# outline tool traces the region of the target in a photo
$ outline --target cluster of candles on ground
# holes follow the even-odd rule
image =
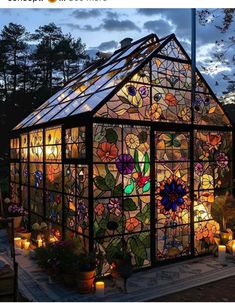
[[[16,247],[24,249],[29,250],[30,246],[30,244],[31,244],[29,240],[19,237],[15,237],[14,240],[15,247]],[[40,235],[37,238],[37,247],[41,247],[45,244],[44,243]]]
[[[22,239],[19,237],[15,237],[14,240],[15,247],[22,248],[28,250],[29,250],[30,245],[30,241],[29,241],[26,239]]]
[[[226,262],[226,245],[219,245],[218,248],[218,259],[220,264],[225,264]],[[232,256],[235,257],[235,240],[232,245]]]

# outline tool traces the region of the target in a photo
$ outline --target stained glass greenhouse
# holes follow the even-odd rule
[[[165,260],[198,255],[206,252],[214,242],[214,234],[221,228],[211,215],[211,209],[215,198],[231,187],[232,139],[231,124],[214,94],[197,69],[195,77],[195,90],[192,85],[191,60],[177,39],[174,34],[161,39],[151,34],[116,51],[108,58],[104,58],[82,71],[53,96],[28,116],[13,129],[10,145],[10,182],[12,199],[17,203],[21,203],[29,213],[29,224],[44,221],[49,222],[57,238],[81,237],[85,247],[92,251],[104,253],[107,260],[116,251],[125,248],[131,253],[133,265],[138,268],[150,266]]]

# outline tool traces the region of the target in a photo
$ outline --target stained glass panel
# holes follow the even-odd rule
[[[212,96],[208,94],[198,94],[200,93],[196,94],[195,99],[192,104],[194,109],[194,121],[196,124],[205,125],[230,125],[229,119],[226,116],[221,106],[217,100]]]
[[[156,216],[156,245],[157,249],[156,256],[158,260],[181,256],[189,254],[190,242],[190,213],[191,209],[190,192],[190,161],[189,156],[190,140],[189,133],[183,132],[155,132],[155,168],[156,198],[155,196],[156,206],[155,210]]]
[[[45,215],[44,214],[43,197],[43,191],[40,189],[30,188],[30,210],[35,213],[41,216]]]
[[[46,217],[52,221],[54,222],[61,223],[62,219],[62,195],[59,193],[54,192],[50,191],[46,191],[45,193],[46,209]]]
[[[15,183],[10,183],[10,194],[11,202],[18,204],[20,204],[20,185]]]
[[[19,176],[20,174],[19,163],[11,163],[10,166],[10,178],[11,182],[14,182],[19,183]]]
[[[86,131],[85,127],[75,127],[77,128],[66,129],[66,135],[65,139],[66,145],[66,158],[69,158],[82,159],[86,157]]]
[[[61,128],[56,127],[56,128],[45,129],[45,140],[46,148],[45,146],[46,161],[49,162],[56,162],[61,161]]]
[[[190,123],[191,119],[191,93],[190,91],[170,89],[171,88],[157,87],[152,87],[152,94],[154,102],[151,108],[151,114],[153,111],[152,119],[155,120],[161,120],[178,122],[185,123]]]
[[[10,140],[10,153],[11,159],[19,159],[19,144],[20,146],[19,138],[14,138]]]
[[[214,236],[218,233],[220,228],[218,223],[213,220],[209,220],[211,221],[204,221],[195,223],[194,227],[195,231],[195,246],[196,254],[199,254],[207,252],[212,248],[215,243]]]
[[[155,58],[153,59],[152,60],[152,83],[153,85],[162,86],[174,89],[174,88],[179,89],[190,90],[191,88],[191,68],[190,64],[186,63],[182,63],[159,58]]]
[[[60,164],[46,164],[46,188],[49,190],[57,191],[61,192],[62,188],[62,165]]]
[[[188,61],[187,57],[185,55],[180,48],[174,39],[173,39],[165,45],[161,50],[159,53],[167,57],[173,58],[186,60]]]
[[[136,120],[151,120],[146,114],[150,107],[150,86],[137,83],[131,82],[126,84],[125,84],[121,90],[97,112],[96,116],[106,117],[127,119]]]
[[[232,132],[210,131],[195,131],[195,146],[198,146],[195,150],[194,159],[198,161],[216,161],[218,166],[222,167],[226,165],[228,161],[231,161],[232,157]]]
[[[122,198],[111,198],[109,199],[99,199],[95,201],[94,206],[94,236],[97,238],[101,238],[109,236],[114,236],[118,234],[122,234],[123,232],[123,215],[122,208],[123,210],[122,202]]]
[[[22,163],[21,166],[21,180],[22,184],[28,185],[28,178],[29,174],[28,169],[28,163]]]
[[[140,126],[136,127],[112,125],[104,125],[96,124],[94,128],[94,143],[93,158],[96,163],[93,165],[94,175],[94,234],[97,242],[102,244],[103,249],[107,249],[106,254],[109,260],[109,250],[112,249],[112,245],[105,246],[106,236],[112,242],[116,236],[126,234],[125,239],[128,248],[132,254],[132,264],[138,267],[149,264],[149,233],[144,232],[150,229],[150,131],[149,127]],[[137,244],[141,249],[141,253],[134,248]],[[146,246],[143,248],[144,242]]]
[[[213,219],[211,214],[211,210],[214,202],[215,197],[214,196],[214,190],[209,190],[203,191],[195,192],[194,197],[194,222],[209,220]]]
[[[172,228],[162,228],[157,230],[156,239],[156,257],[159,261],[167,259],[174,259],[180,257],[185,256],[190,254],[190,225],[184,225],[180,226],[176,226]]]
[[[33,162],[43,162],[43,131],[41,130],[37,131],[33,131],[29,133],[30,147],[30,161]]]
[[[21,140],[21,162],[22,160],[24,162],[28,160],[28,135],[26,134],[24,134],[20,136]]]
[[[42,188],[43,186],[43,165],[41,164],[34,163],[30,163],[30,185],[37,188]],[[25,171],[24,172],[27,176],[27,171]]]
[[[28,210],[29,206],[28,191],[28,186],[21,186],[21,193],[22,205],[24,209]]]

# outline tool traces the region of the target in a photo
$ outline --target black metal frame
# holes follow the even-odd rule
[[[190,188],[191,211],[190,214],[191,240],[191,251],[190,256],[184,258],[195,256],[194,245],[194,217],[193,213],[194,201],[194,173],[193,169],[194,165],[194,134],[196,130],[215,131],[232,131],[231,126],[205,125],[198,125],[194,124],[194,109],[191,110],[192,115],[190,124],[168,122],[140,121],[121,119],[94,117],[95,113],[113,96],[142,68],[149,62],[150,66],[150,78],[152,74],[152,70],[150,62],[153,57],[184,63],[192,64],[192,88],[188,91],[191,91],[193,101],[196,93],[196,83],[195,72],[201,77],[209,92],[219,105],[216,97],[198,70],[193,68],[194,64],[182,47],[173,33],[164,39],[163,43],[135,68],[124,80],[120,82],[112,92],[105,97],[103,101],[95,107],[92,111],[85,113],[47,122],[47,123],[36,125],[13,131],[11,136],[16,137],[24,133],[28,133],[28,158],[30,153],[29,142],[29,132],[35,130],[43,128],[44,140],[43,139],[44,156],[43,160],[44,174],[43,186],[44,202],[44,217],[46,217],[45,198],[45,186],[46,180],[45,167],[46,163],[45,158],[45,128],[56,126],[62,126],[62,157],[61,161],[62,169],[62,203],[63,207],[62,216],[62,226],[63,236],[65,233],[65,218],[64,213],[65,203],[64,199],[65,195],[64,188],[64,164],[82,164],[88,166],[88,194],[89,216],[89,250],[93,251],[94,247],[93,208],[93,124],[96,123],[117,125],[140,126],[146,126],[150,127],[150,175],[151,179],[150,196],[150,211],[151,259],[151,266],[156,265],[155,248],[155,180],[154,176],[155,172],[155,159],[154,134],[155,130],[160,131],[176,131],[177,126],[177,132],[184,131],[190,134]],[[65,129],[80,126],[86,126],[86,159],[77,160],[75,159],[66,159],[65,150]],[[163,56],[158,52],[173,39],[187,59],[180,59]],[[29,226],[30,224],[31,211],[30,208],[30,173],[28,179],[29,217]],[[20,163],[20,177],[21,175],[21,160],[11,161]],[[29,173],[29,158],[27,164]],[[168,259],[163,264],[170,262]],[[143,38],[143,43],[147,42]],[[158,37],[150,35],[152,37]],[[93,66],[95,69],[97,66]],[[230,120],[226,114],[226,117]]]

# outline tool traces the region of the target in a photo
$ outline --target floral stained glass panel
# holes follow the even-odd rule
[[[42,188],[43,186],[43,165],[41,164],[34,163],[30,163],[30,186],[37,188]],[[24,172],[27,178],[27,168]]]
[[[54,222],[61,223],[62,219],[62,195],[59,193],[54,192],[50,191],[46,191],[45,193],[46,207],[46,217],[52,221]]]
[[[156,257],[159,261],[167,259],[171,259],[188,255],[190,254],[190,234],[191,232],[190,225],[183,225],[181,226],[176,226],[172,228],[162,228],[157,230],[156,239]]]
[[[140,252],[135,249],[135,244],[143,247],[143,243],[147,243],[150,229],[150,135],[150,128],[142,126],[135,127],[114,125],[104,125],[96,124],[94,128],[94,141],[93,158],[96,163],[93,165],[94,181],[94,196],[95,200],[94,209],[94,230],[96,241],[103,244],[107,236],[114,240],[119,235],[127,234],[125,241],[133,254],[132,262],[136,267],[148,265],[149,261],[149,255],[147,244]],[[110,247],[108,245],[106,257],[108,257]]]
[[[153,58],[152,61],[152,84],[157,86],[161,86],[180,89],[189,90],[191,89],[191,67],[190,65],[186,63],[182,63],[175,61],[168,60],[159,58]]]
[[[49,190],[57,191],[61,192],[62,188],[62,165],[60,164],[46,164],[46,188]]]
[[[190,250],[190,245],[189,241],[190,237],[190,213],[191,209],[190,192],[190,171],[189,148],[189,133],[167,132],[156,132],[155,135],[155,172],[156,195],[155,199],[156,205],[155,209],[156,217],[156,245],[157,249],[156,254],[156,258],[160,260],[168,258],[183,256],[188,254]]]

